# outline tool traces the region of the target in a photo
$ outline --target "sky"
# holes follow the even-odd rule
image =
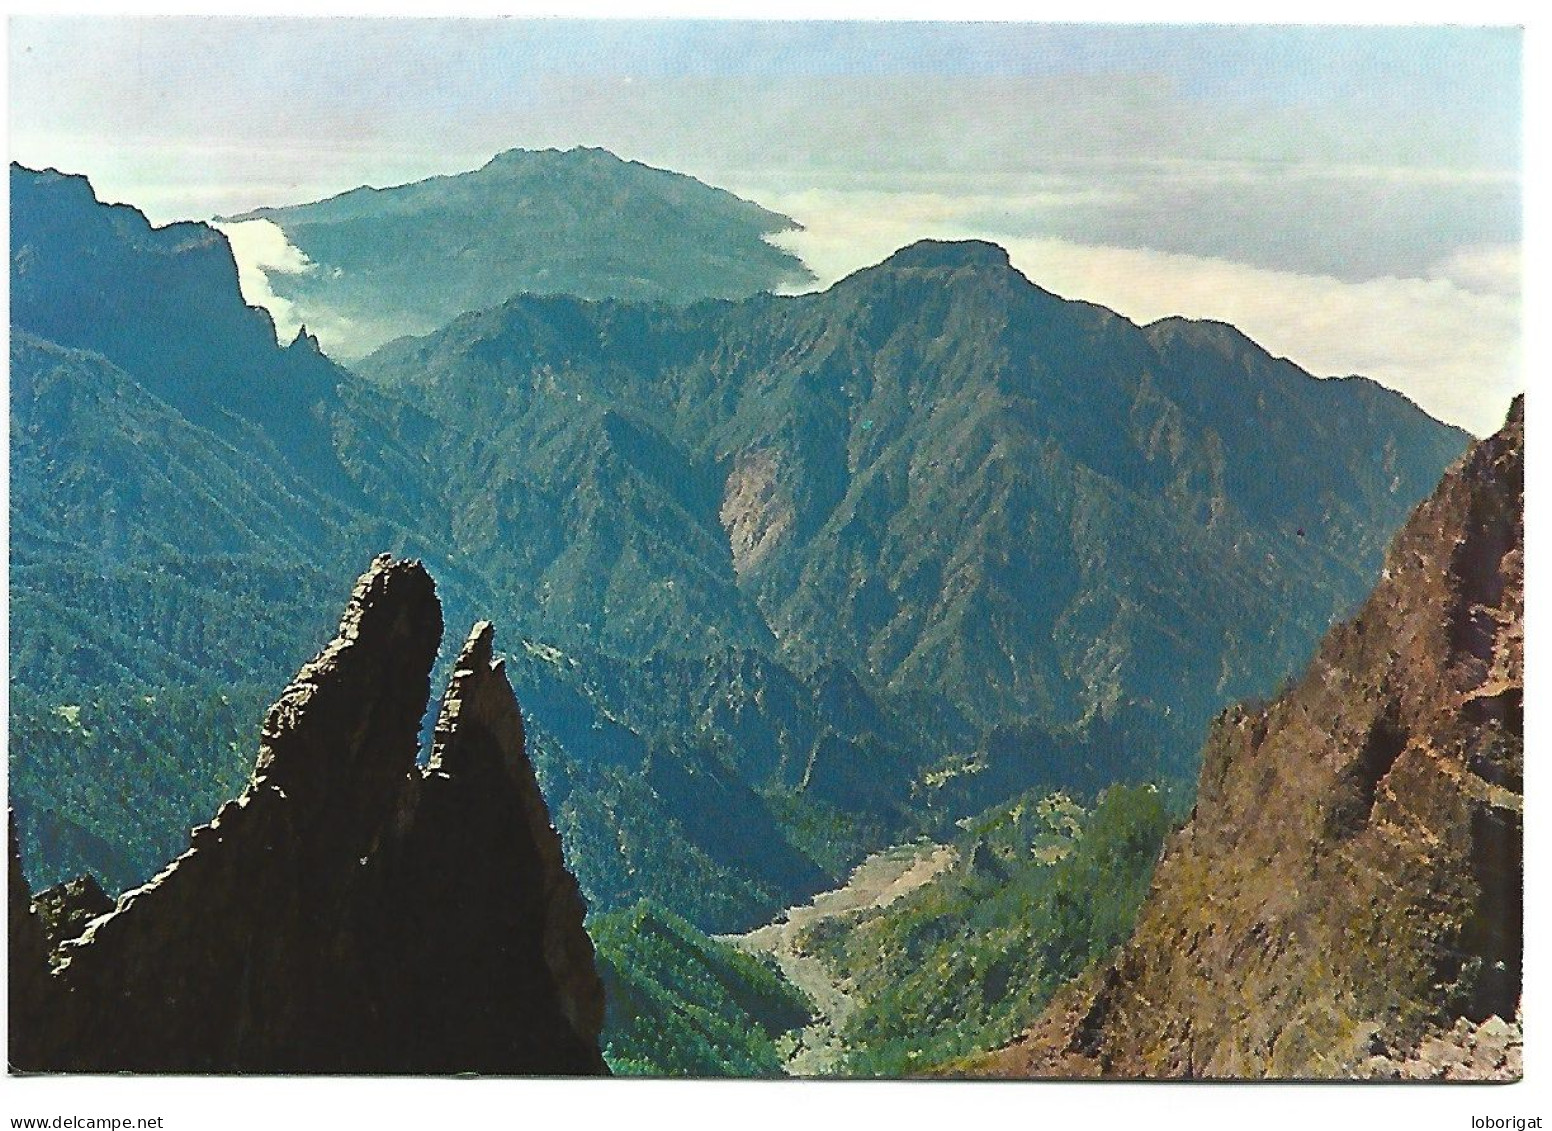
[[[1320,376],[1362,373],[1404,392],[1437,416],[1482,434],[1495,429],[1521,377],[1521,36],[1515,28],[1123,26],[940,22],[122,19],[14,17],[10,29],[10,150],[14,161],[89,174],[101,198],[138,205],[157,223],[311,200],[366,183],[382,186],[478,167],[500,149],[594,145],[727,188],[799,220],[804,230],[781,239],[814,269],[822,286],[921,237],[994,239],[1035,283],[1060,294],[1102,303],[1141,323],[1173,314],[1226,320]],[[250,300],[263,295],[258,263],[286,264],[284,249],[246,249]]]

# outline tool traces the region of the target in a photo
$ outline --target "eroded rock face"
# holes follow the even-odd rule
[[[433,583],[421,565],[383,557],[358,581],[335,640],[301,670],[268,714],[253,779],[244,793],[191,835],[191,848],[148,884],[121,897],[115,910],[57,949],[59,969],[46,981],[40,1019],[11,1035],[13,1069],[72,1071],[356,1073],[592,1073],[605,1071],[597,1043],[604,1004],[575,882],[561,863],[559,844],[525,753],[520,715],[484,624],[468,639],[442,707],[431,765],[417,768],[418,735],[443,622]],[[13,944],[11,964],[28,961]]]
[[[1331,631],[1302,680],[1268,707],[1235,709],[1220,719],[1207,745],[1194,816],[1168,844],[1134,934],[1115,961],[1061,992],[1029,1035],[972,1068],[991,1075],[1270,1077],[1513,1078],[1519,1074],[1517,1014],[1521,982],[1523,769],[1523,400],[1500,433],[1476,446],[1413,515],[1390,549],[1383,579],[1354,620]]]
[[[770,451],[755,451],[740,456],[735,462],[726,482],[719,516],[728,536],[734,569],[741,579],[750,573],[763,561],[792,526],[795,516],[792,504],[783,494],[779,479],[780,465],[777,455]]]

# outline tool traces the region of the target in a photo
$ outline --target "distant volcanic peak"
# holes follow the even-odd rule
[[[539,170],[558,175],[589,175],[606,176],[629,169],[638,176],[651,175],[688,181],[696,179],[686,174],[622,157],[608,149],[600,147],[577,146],[565,149],[556,148],[532,149],[516,147],[498,152],[474,173],[509,174],[520,179]]]
[[[584,161],[630,163],[604,147],[578,145],[568,148],[550,147],[539,149],[530,149],[522,147],[514,147],[498,152],[487,162],[487,166],[520,162],[540,158],[555,160],[562,159],[578,162]]]
[[[1143,330],[1155,347],[1164,347],[1180,340],[1195,348],[1209,349],[1226,356],[1242,356],[1247,353],[1270,359],[1275,356],[1231,323],[1209,319],[1195,319],[1177,315],[1166,317],[1144,325]]]
[[[1219,320],[1202,318],[1193,318],[1182,315],[1169,315],[1145,324],[1143,328],[1148,331],[1189,333],[1195,331],[1207,336],[1214,331],[1228,331],[1240,337],[1244,337],[1243,333],[1230,323]]]
[[[881,264],[884,268],[896,270],[957,270],[969,268],[1013,270],[1008,251],[998,244],[980,240],[946,241],[931,239],[924,239],[900,249]]]

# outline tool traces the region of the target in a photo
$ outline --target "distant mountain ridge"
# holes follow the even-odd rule
[[[287,350],[276,345],[273,323],[265,312],[245,305],[237,288],[237,268],[226,239],[205,223],[179,223],[155,228],[132,206],[99,204],[86,177],[52,171],[35,172],[11,165],[10,200],[13,227],[11,317],[13,327],[65,347],[97,353],[142,380],[148,390],[198,426],[213,429],[226,440],[245,447],[264,442],[277,448],[295,474],[312,479],[331,476],[330,489],[340,486],[324,419],[333,411],[340,370],[306,346]],[[262,435],[242,422],[260,425]]]
[[[764,237],[800,227],[795,221],[684,175],[618,158],[604,149],[577,148],[568,150],[507,150],[476,170],[382,189],[364,186],[315,203],[250,210],[224,222],[266,220],[278,226],[313,265],[303,273],[269,272],[270,287],[321,335],[331,356],[358,357],[395,336],[431,331],[460,314],[493,306],[520,292],[687,303],[704,298],[737,298],[811,281],[812,275],[797,258],[773,245]]]
[[[12,447],[12,787],[37,886],[90,866],[132,883],[162,860],[198,797],[241,768],[239,715],[327,638],[332,588],[380,550],[423,559],[437,573],[451,620],[488,612],[510,628],[512,681],[532,717],[532,756],[583,891],[597,910],[650,898],[706,929],[749,927],[840,876],[864,854],[1039,786],[1091,793],[1117,779],[1190,778],[1205,721],[1232,697],[1269,692],[1370,584],[1385,539],[1466,440],[1369,382],[1318,382],[1221,327],[1163,323],[1149,328],[1035,288],[994,245],[922,242],[820,294],[667,304],[524,295],[385,348],[348,373],[303,342],[277,347],[263,314],[241,305],[230,254],[207,227],[162,231],[96,203],[84,182],[14,168]],[[164,300],[179,287],[204,293],[195,317]],[[77,323],[56,313],[96,302],[102,322]],[[178,739],[172,703],[201,731]]]
[[[1224,326],[1169,320],[1143,329],[1100,307],[1061,299],[1029,283],[993,244],[922,241],[818,294],[668,309],[523,295],[424,337],[392,343],[355,366],[387,394],[439,420],[438,450],[509,485],[462,524],[484,553],[499,554],[521,528],[528,556],[507,575],[533,578],[535,605],[626,656],[681,638],[691,651],[733,644],[774,652],[799,670],[839,663],[895,696],[914,697],[952,747],[984,743],[975,773],[957,776],[965,810],[989,803],[977,782],[1023,780],[1087,735],[1110,735],[1093,754],[1106,768],[1183,774],[1207,719],[1233,697],[1268,691],[1370,584],[1388,532],[1468,440],[1372,381],[1318,381]],[[1017,765],[995,763],[1012,746]]]

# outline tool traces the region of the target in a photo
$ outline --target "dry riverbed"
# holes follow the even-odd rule
[[[751,954],[772,956],[785,977],[814,1001],[817,1016],[803,1031],[786,1067],[789,1074],[802,1076],[821,1075],[835,1070],[844,1050],[839,1034],[855,1004],[824,961],[802,949],[801,937],[805,929],[828,919],[859,917],[872,909],[885,907],[932,879],[955,862],[957,854],[950,845],[914,844],[888,849],[872,855],[854,870],[845,886],[816,895],[810,904],[790,908],[773,922],[741,936],[723,936],[723,940]]]

